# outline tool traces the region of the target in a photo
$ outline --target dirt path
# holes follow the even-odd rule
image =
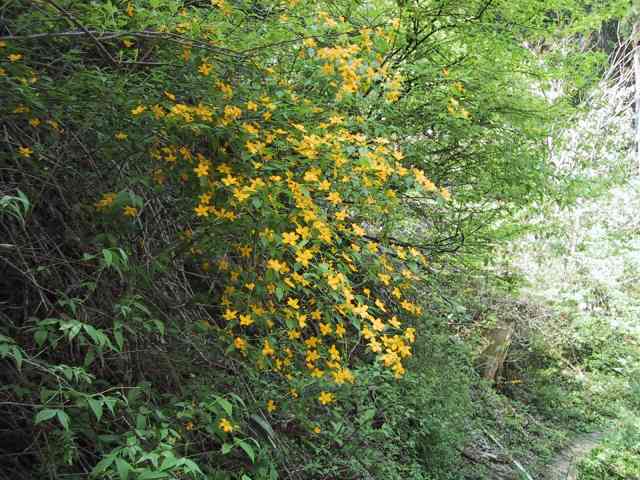
[[[549,468],[548,473],[545,478],[552,480],[576,480],[577,476],[576,468],[576,464],[600,443],[600,441],[605,434],[601,432],[594,432],[596,433],[584,434],[579,436],[569,445],[558,454]]]

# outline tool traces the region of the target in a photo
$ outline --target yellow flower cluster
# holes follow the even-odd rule
[[[382,57],[398,25],[388,27],[364,28],[357,37],[337,36],[334,45],[312,38],[304,38],[306,75],[314,75],[319,87],[306,92],[292,86],[303,82],[278,68],[268,54],[256,67],[256,82],[221,79],[211,63],[194,52],[182,58],[192,66],[195,78],[209,86],[189,104],[177,102],[175,94],[163,91],[156,104],[134,105],[130,115],[155,124],[159,133],[149,153],[155,163],[152,175],[160,185],[171,180],[194,193],[190,205],[194,234],[186,238],[205,275],[214,276],[221,289],[214,302],[219,308],[219,325],[208,324],[239,358],[278,375],[298,399],[309,379],[325,388],[317,399],[323,406],[336,402],[335,394],[325,391],[357,380],[351,369],[350,351],[363,339],[371,356],[401,378],[417,332],[405,325],[423,312],[415,299],[416,265],[427,261],[418,249],[398,246],[385,241],[376,222],[391,220],[405,191],[449,196],[406,158],[397,139],[368,135],[365,118],[341,102],[378,85],[380,97],[392,102],[399,99],[403,78],[390,72]],[[342,21],[323,11],[316,16],[323,29],[340,28]],[[99,210],[113,204],[114,196],[108,192],[95,204]],[[223,17],[229,13],[227,3],[217,0],[212,2]],[[223,418],[218,426],[227,433],[234,429]],[[268,400],[267,411],[274,412],[278,407],[274,400]],[[203,123],[210,133],[206,139],[202,132]]]

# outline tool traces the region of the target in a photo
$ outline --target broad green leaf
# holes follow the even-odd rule
[[[221,453],[225,455],[229,453],[233,448],[234,446],[233,444],[225,443],[224,443],[221,448]]]
[[[56,414],[59,421],[65,430],[69,430],[69,423],[70,419],[67,413],[62,410],[57,410]]]
[[[254,464],[255,461],[255,452],[253,448],[247,443],[239,439],[236,443],[239,447],[243,449]]]
[[[36,417],[34,422],[36,425],[44,421],[46,421],[56,416],[58,410],[54,409],[44,409],[37,413]]]
[[[216,399],[218,403],[224,410],[227,415],[228,416],[232,416],[233,407],[231,403],[227,400],[221,397],[217,396],[215,396]]]
[[[98,399],[92,398],[90,398],[87,400],[90,407],[96,417],[96,420],[99,422],[102,416],[103,412],[103,401]]]
[[[115,461],[116,463],[116,469],[120,480],[127,480],[131,470],[131,466],[128,462],[118,456]]]

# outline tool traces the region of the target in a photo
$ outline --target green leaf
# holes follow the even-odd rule
[[[258,424],[265,432],[270,437],[275,438],[275,433],[270,424],[261,417],[256,414],[254,414],[249,417]]]
[[[165,472],[156,472],[148,470],[143,472],[138,476],[138,480],[154,480],[168,478],[169,474]]]
[[[91,347],[87,352],[83,364],[84,368],[88,368],[93,362],[95,359],[95,350]]]
[[[93,340],[94,344],[102,346],[104,345],[104,340],[105,340],[99,331],[92,326],[84,323],[83,328],[85,331],[90,337]]]
[[[228,416],[232,416],[232,412],[233,408],[232,404],[227,400],[221,397],[217,396],[215,396],[216,399],[218,403],[224,410],[227,415]]]
[[[100,473],[102,473],[113,464],[113,463],[115,459],[113,456],[107,456],[100,461],[96,464],[92,471],[93,474]]]
[[[115,405],[117,404],[118,400],[118,399],[111,397],[104,397],[103,401],[107,406],[107,407],[113,416],[115,413]]]
[[[131,465],[123,459],[119,457],[117,457],[115,463],[116,461],[116,467],[120,480],[127,480],[129,472],[131,469]]]
[[[167,470],[172,468],[175,467],[178,462],[178,461],[169,451],[167,455],[167,456],[163,461],[160,466],[160,470]]]
[[[253,448],[247,443],[239,439],[236,443],[239,447],[243,449],[250,459],[251,459],[252,463],[255,463],[255,452]]]
[[[56,414],[59,421],[65,430],[69,430],[69,423],[70,419],[66,412],[62,410],[57,410]]]
[[[224,443],[221,448],[221,453],[224,455],[228,454],[233,448],[234,446],[233,444],[225,443]]]
[[[46,409],[39,411],[35,418],[34,422],[36,425],[44,421],[46,421],[56,416],[58,410],[54,409]]]
[[[114,337],[117,345],[119,349],[119,351],[122,351],[124,347],[124,337],[122,331],[119,329],[115,330],[114,331]]]
[[[376,411],[374,408],[369,408],[371,409],[368,409],[364,412],[363,413],[358,420],[361,425],[366,423],[370,421],[375,417]]]
[[[112,266],[113,262],[113,254],[110,250],[106,249],[102,249],[102,253],[104,260],[105,265],[108,267]]]
[[[165,326],[163,322],[161,320],[155,319],[153,321],[161,335],[165,336]]]
[[[34,334],[34,339],[39,348],[40,347],[45,343],[45,342],[49,333],[45,330],[37,330]]]
[[[90,407],[96,417],[96,420],[99,422],[102,416],[103,412],[103,401],[101,400],[96,399],[92,398],[90,398],[87,400]]]
[[[12,350],[17,369],[20,371],[22,366],[23,360],[23,356],[22,352],[20,348],[16,346]]]

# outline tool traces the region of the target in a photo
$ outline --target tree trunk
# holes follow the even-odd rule
[[[512,321],[498,320],[496,326],[489,334],[488,338],[490,342],[480,356],[479,362],[483,377],[488,380],[495,382],[498,375],[501,370],[506,359],[512,336],[516,325]]]

